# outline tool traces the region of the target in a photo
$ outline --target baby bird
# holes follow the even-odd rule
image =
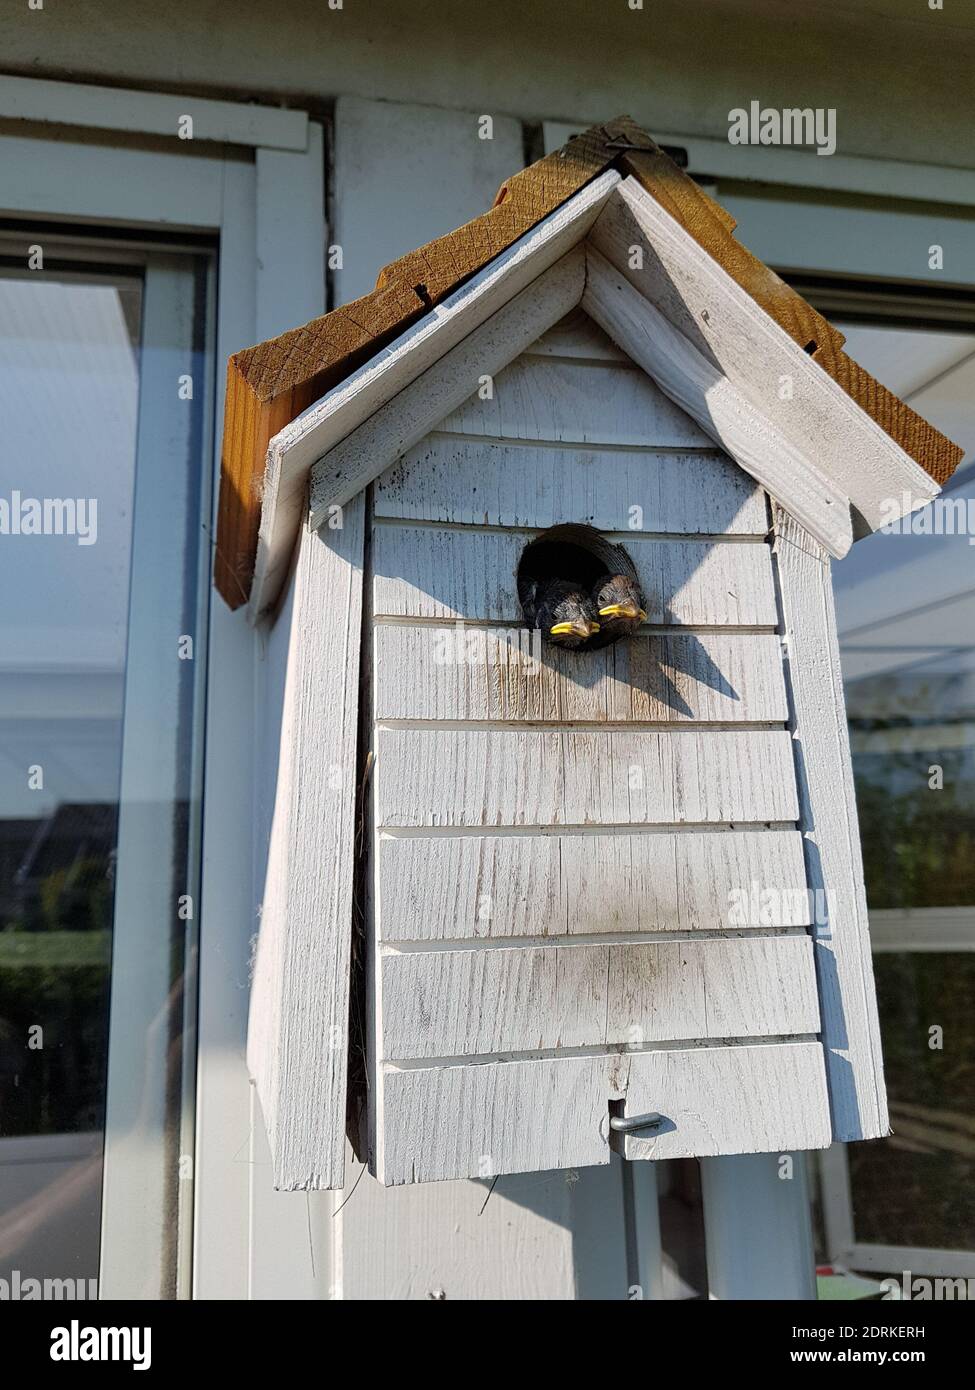
[[[644,606],[644,599],[635,576],[623,573],[603,575],[594,588],[592,594],[592,604],[600,625],[600,635],[591,645],[598,647],[608,645],[618,640],[635,635],[647,616]]]
[[[576,650],[589,645],[594,635],[600,633],[600,624],[596,619],[593,602],[580,585],[570,580],[551,578],[539,582],[534,597],[534,625],[541,630],[544,639],[547,643],[570,650]]]

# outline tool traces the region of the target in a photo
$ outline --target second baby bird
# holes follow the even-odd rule
[[[628,573],[605,573],[596,583],[591,594],[593,608],[600,627],[590,644],[593,648],[605,646],[623,638],[634,636],[647,617],[644,605],[644,599],[636,577]]]

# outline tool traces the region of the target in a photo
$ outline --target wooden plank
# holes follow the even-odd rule
[[[613,1145],[629,1159],[660,1159],[721,1154],[801,1150],[827,1147],[831,1140],[828,1102],[822,1044],[812,1041],[666,1050],[627,1054],[621,1060],[620,1085],[625,1092],[624,1117],[654,1113],[665,1117],[666,1125],[653,1137],[614,1134]]]
[[[633,180],[627,179],[592,231],[591,242],[700,354],[717,365],[731,387],[745,399],[759,405],[765,418],[830,480],[838,492],[849,497],[872,529],[889,519],[888,500],[906,492],[919,501],[937,494],[935,479],[895,439],[907,429],[920,427],[934,458],[955,449],[896,398],[877,385],[869,406],[861,401],[856,388],[859,369],[821,334],[812,333],[808,344],[798,344],[669,212]],[[812,355],[821,352],[840,374],[843,384]],[[631,269],[633,246],[643,248],[642,269]],[[779,500],[795,512],[790,494],[778,492]],[[787,393],[777,388],[786,379],[792,387]]]
[[[686,634],[639,636],[590,653],[579,654],[543,645],[539,633],[523,629],[409,627],[401,625],[378,625],[374,631],[375,672],[374,681],[375,716],[380,720],[662,722],[786,722],[789,716],[779,638],[774,634]]]
[[[376,525],[373,535],[374,614],[415,618],[454,618],[478,621],[522,623],[523,617],[516,584],[517,565],[530,536],[524,534]],[[724,626],[776,626],[778,619],[770,548],[763,544],[724,544],[717,542],[651,541],[627,535],[624,544],[638,572],[646,602],[647,622],[652,625]]]
[[[610,947],[568,947],[468,949],[384,954],[381,958],[381,1058],[392,1061],[568,1048],[606,1042]]]
[[[834,1136],[840,1142],[887,1135],[889,1127],[856,806],[829,562],[822,550],[785,511],[777,509],[775,550],[779,571],[787,646],[787,672],[794,708],[794,744],[809,885],[823,896],[826,920],[818,926],[815,938]]]
[[[383,908],[376,921],[378,937],[384,941],[464,939],[473,937],[532,936],[566,933],[568,905],[561,875],[562,846],[558,835],[510,837],[505,836],[394,838],[383,834],[378,841],[378,896]]]
[[[247,1052],[248,1066],[257,1086],[274,1161],[274,1186],[288,1190],[343,1186],[349,970],[352,906],[364,505],[362,498],[346,509],[344,528],[305,535],[298,559],[275,802],[252,987]]]
[[[713,438],[676,406],[639,367],[630,362],[624,369],[615,363],[597,365],[583,361],[524,355],[494,375],[493,392],[489,399],[471,398],[443,418],[438,430],[503,439],[523,439],[592,445],[634,446],[651,443],[659,448],[710,447]]]
[[[785,731],[658,732],[425,729],[377,729],[376,810],[378,826],[464,825],[614,825],[794,821],[798,810],[790,735]]]
[[[774,496],[782,499],[835,556],[843,556],[853,541],[848,497],[811,459],[821,457],[817,450],[806,452],[768,418],[764,402],[760,409],[725,375],[722,367],[635,288],[620,270],[590,245],[587,252],[587,285],[584,297],[585,308],[652,377],[667,394],[707,430],[708,435]]]
[[[601,1056],[383,1071],[379,1104],[382,1118],[381,1135],[373,1162],[377,1178],[386,1185],[562,1168],[585,1167],[609,1163],[610,1151],[605,1137],[609,1059]]]
[[[791,1035],[815,1032],[820,1023],[811,942],[807,936],[777,936],[622,945],[522,947],[388,953],[381,957],[382,1024],[381,1053],[385,1061],[468,1056],[600,1045],[617,1046],[679,1040]]]
[[[718,452],[703,453],[602,450],[595,448],[551,448],[534,444],[503,444],[436,433],[429,435],[383,474],[375,486],[374,515],[473,524],[544,527],[574,520],[612,531],[721,535],[764,535],[770,529],[765,494],[734,462]]]
[[[800,836],[793,832],[774,833],[755,831],[730,834],[697,834],[675,837],[677,921],[681,930],[707,929],[725,921],[731,927],[768,926],[788,927],[809,925],[813,919],[813,906],[808,896]],[[621,858],[627,846],[620,844]]]
[[[792,1035],[816,1032],[819,1026],[819,1010],[810,937],[803,935],[672,942],[609,947],[608,1016],[605,1027],[607,1043],[634,1044],[687,1040]]]
[[[546,357],[565,357],[604,362],[613,362],[631,366],[629,359],[595,323],[580,308],[576,308],[528,347],[525,353]]]
[[[673,1126],[652,1139],[614,1135],[614,1144],[630,1158],[661,1158],[740,1152],[771,1152],[826,1147],[830,1141],[828,1104],[821,1044],[812,1041],[724,1047],[678,1048],[629,1054],[383,1070],[382,1079],[383,1139],[375,1154],[376,1175],[387,1185],[545,1168],[606,1164],[609,1155],[607,1102],[622,1093],[624,1115],[659,1113]],[[449,1127],[439,1121],[446,1114],[455,1118]]]
[[[526,346],[579,301],[585,278],[585,251],[578,245],[512,298],[448,352],[437,355],[437,361],[325,455],[312,468],[310,525],[315,529],[327,519],[329,508],[342,505],[377,477],[395,458],[409,449],[476,390],[484,376],[494,376]]]
[[[327,393],[288,428],[284,419],[268,451],[261,494],[263,498],[250,607],[253,616],[272,604],[283,578],[303,510],[308,473],[313,463],[469,334],[564,255],[583,236],[619,179],[610,171],[565,204],[385,348],[374,352],[366,363]]]
[[[378,841],[379,932],[383,941],[559,936],[566,934],[686,932],[808,925],[813,920],[799,832],[762,830],[726,832],[433,836],[401,838],[384,835]]]

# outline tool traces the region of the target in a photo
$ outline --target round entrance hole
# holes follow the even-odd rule
[[[608,540],[588,524],[568,523],[549,528],[524,546],[517,568],[517,591],[527,625],[540,630],[545,641],[577,652],[599,649],[634,634],[646,619],[645,602],[636,568],[624,547]]]

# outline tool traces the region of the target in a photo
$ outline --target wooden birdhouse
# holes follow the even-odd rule
[[[844,355],[840,333],[734,240],[732,221],[629,120],[593,130],[509,180],[485,217],[385,268],[373,294],[230,360],[217,584],[230,605],[246,604],[265,644],[268,853],[252,986],[248,1051],[281,1188],[341,1187],[347,1121],[381,1183],[395,1184],[607,1163],[614,1149],[631,1159],[806,1149],[886,1134],[888,1122],[829,568],[857,538],[935,495],[962,453]],[[618,639],[568,648],[526,608],[526,587],[565,567],[562,529],[611,548],[638,585],[641,603]]]

